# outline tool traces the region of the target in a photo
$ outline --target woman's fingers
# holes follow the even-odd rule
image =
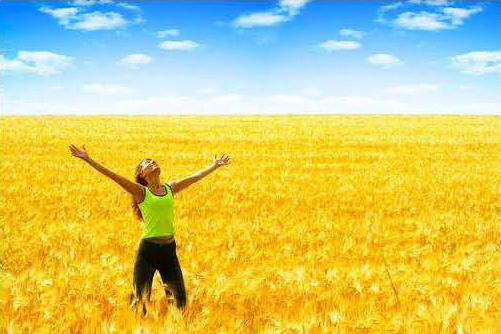
[[[79,157],[83,155],[81,154],[87,153],[77,148],[75,145],[71,144],[70,146],[69,144],[69,147],[71,151],[71,152],[74,156]],[[84,148],[85,150],[85,145],[83,146]]]
[[[217,158],[217,155],[214,155],[214,161],[219,162],[228,162],[229,158],[230,158],[229,155],[225,154],[222,154],[220,158]]]

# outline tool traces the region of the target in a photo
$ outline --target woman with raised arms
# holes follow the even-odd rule
[[[176,301],[176,306],[180,309],[184,309],[186,302],[186,294],[183,277],[176,251],[176,245],[174,229],[173,195],[193,184],[220,167],[230,164],[228,155],[223,154],[219,159],[215,155],[211,165],[179,181],[160,182],[160,168],[156,161],[151,159],[144,159],[140,161],[135,171],[135,182],[116,174],[89,157],[84,144],[82,151],[72,144],[69,147],[72,155],[83,160],[100,172],[116,182],[132,196],[132,206],[135,216],[143,223],[143,234],[137,250],[133,276],[133,286],[134,292],[131,296],[131,308],[136,311],[138,303],[142,303],[143,316],[147,312],[144,299],[144,295],[150,301],[152,281],[155,271],[159,270],[167,298],[172,292]]]

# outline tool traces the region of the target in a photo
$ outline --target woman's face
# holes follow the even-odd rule
[[[144,160],[141,164],[142,168],[142,174],[144,178],[147,175],[154,173],[160,173],[160,168],[156,162],[154,161],[156,160],[146,159],[148,160]]]

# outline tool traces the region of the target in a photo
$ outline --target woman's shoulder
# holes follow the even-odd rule
[[[175,181],[172,180],[170,181],[165,182],[165,185],[169,188],[171,193],[174,194],[173,188],[174,188]]]
[[[145,186],[141,185],[142,191],[141,197],[137,200],[137,204],[140,206],[145,202],[148,196],[148,192],[149,192],[148,188]]]

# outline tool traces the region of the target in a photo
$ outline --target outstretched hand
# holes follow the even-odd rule
[[[88,158],[89,158],[85,148],[85,145],[83,145],[83,150],[78,149],[75,145],[71,144],[69,147],[71,152],[73,156],[80,158],[84,160]]]
[[[224,154],[218,160],[217,155],[214,156],[213,161],[213,166],[214,164],[217,168],[231,163],[229,161],[229,156]]]

